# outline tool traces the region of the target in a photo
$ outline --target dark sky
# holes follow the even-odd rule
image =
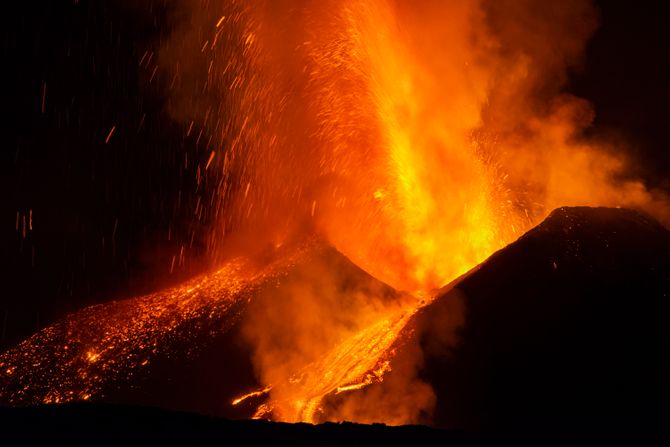
[[[182,191],[193,191],[194,171],[183,167],[183,155],[206,159],[209,154],[166,116],[160,83],[148,83],[151,74],[138,67],[144,52],[169,32],[165,1],[151,0],[146,2],[45,0],[12,2],[13,12],[4,12],[1,32],[3,90],[2,174],[0,188],[0,282],[0,348],[12,344],[63,314],[88,304],[135,295],[187,277],[202,268],[194,260],[170,273],[172,256],[184,245],[190,247],[188,259],[197,259],[202,249],[201,231],[190,220],[194,205]],[[579,73],[573,73],[568,90],[593,102],[597,113],[593,133],[630,142],[638,172],[651,185],[669,188],[670,156],[666,143],[670,101],[667,23],[658,1],[603,1],[599,2],[601,26],[589,44],[585,66]],[[33,214],[33,231],[29,230],[30,210]],[[23,218],[29,227],[23,237]]]
[[[670,171],[670,152],[668,148],[668,125],[670,121],[670,51],[670,32],[667,26],[667,14],[658,2],[648,1],[601,0],[596,2],[600,13],[600,26],[589,43],[584,71],[573,76],[570,91],[593,102],[596,108],[595,131],[605,134],[612,134],[626,140],[640,165],[640,175],[646,178],[651,186],[664,185],[666,190],[670,189],[667,178]]]

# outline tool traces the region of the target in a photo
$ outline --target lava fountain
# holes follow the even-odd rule
[[[210,254],[225,268],[195,281],[213,293],[192,295],[193,285],[125,302],[121,309],[141,307],[145,325],[128,325],[127,319],[113,320],[96,343],[107,350],[82,349],[63,354],[74,367],[61,374],[87,377],[100,356],[108,355],[114,370],[122,367],[120,346],[156,345],[171,325],[220,301],[222,310],[250,295],[238,290],[276,276],[276,263],[238,270],[231,254],[257,259],[258,253],[274,252],[272,259],[312,238],[325,240],[370,275],[405,293],[392,306],[376,296],[364,297],[365,306],[345,307],[343,293],[295,287],[278,312],[265,312],[252,304],[243,320],[262,388],[234,401],[267,396],[255,415],[279,420],[312,422],[329,419],[319,404],[328,393],[344,393],[384,378],[396,338],[414,312],[431,299],[431,292],[462,275],[545,217],[557,205],[633,206],[667,219],[665,198],[626,175],[626,161],[621,150],[582,137],[594,116],[589,104],[564,92],[568,70],[579,65],[586,41],[597,25],[589,1],[571,0],[549,4],[530,0],[414,1],[373,0],[277,1],[198,0],[174,5],[176,21],[170,38],[158,48],[157,66],[151,71],[165,87],[171,116],[183,124],[186,137],[195,138],[205,154],[197,165],[196,218],[210,226]],[[52,333],[65,330],[54,325],[3,355],[0,364],[6,376],[20,374],[25,352],[36,357],[58,342]],[[55,393],[53,380],[43,381],[33,400],[47,402],[95,398],[95,386],[82,386]],[[415,423],[417,411],[430,411],[431,389],[423,389],[418,403],[400,419],[379,415],[380,422]],[[319,276],[337,276],[340,272],[317,269]],[[90,310],[68,318],[91,319]],[[170,317],[158,318],[172,301]],[[110,372],[102,371],[94,375],[98,381]]]

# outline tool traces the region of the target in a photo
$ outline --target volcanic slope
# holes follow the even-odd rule
[[[233,399],[244,393],[268,385],[258,381],[259,371],[251,361],[257,354],[249,334],[263,324],[280,328],[296,324],[296,313],[308,314],[304,309],[329,314],[343,323],[328,337],[322,337],[311,358],[306,355],[289,364],[297,373],[321,352],[328,352],[342,339],[354,338],[372,322],[386,321],[397,326],[409,318],[399,305],[410,299],[368,275],[327,244],[313,240],[294,248],[271,249],[263,259],[235,258],[215,271],[195,278],[179,286],[145,296],[88,307],[65,317],[0,355],[0,404],[15,406],[86,401],[155,406],[237,418],[252,416],[259,405],[267,400],[267,393],[236,406],[231,405]],[[322,378],[310,376],[324,373],[323,366],[312,374],[302,374],[313,402],[318,402],[318,397],[366,372],[378,357],[336,356],[342,377],[334,375],[324,384]],[[380,335],[371,334],[368,338],[378,356],[382,354],[393,340],[383,336],[388,332],[385,326],[377,324]],[[251,307],[256,314],[267,307],[272,318],[255,321],[249,317]],[[318,321],[303,323],[303,333],[313,330]],[[334,305],[342,296],[347,298],[340,306]],[[367,318],[361,318],[362,309],[368,311]],[[326,292],[330,301],[319,300]],[[306,335],[294,330],[295,337]],[[296,297],[298,287],[303,296]]]
[[[370,422],[385,411],[384,396],[402,393],[402,385],[416,380],[433,388],[435,406],[423,420],[433,426],[480,431],[539,431],[545,433],[589,429],[662,428],[669,421],[670,333],[670,232],[648,217],[626,209],[576,207],[556,209],[545,221],[471,271],[454,286],[440,291],[436,299],[413,316],[393,347],[398,351],[383,382],[352,393],[328,396],[325,403],[331,417]],[[386,399],[397,407],[402,405],[402,399]],[[367,403],[377,401],[373,409]]]
[[[154,406],[239,418],[254,415],[288,421],[354,420],[360,422],[419,423],[474,431],[561,430],[570,427],[659,424],[667,417],[669,332],[667,322],[670,287],[670,233],[654,221],[630,210],[598,208],[564,208],[554,211],[544,222],[461,278],[437,292],[433,301],[418,310],[422,304],[372,278],[331,247],[318,242],[270,253],[265,260],[234,259],[214,272],[172,289],[142,297],[86,308],[60,321],[0,355],[0,402],[12,405],[65,402],[84,400]],[[232,399],[253,390],[264,390],[233,406]],[[316,333],[330,333],[315,344],[304,345]],[[278,366],[267,359],[294,359]],[[340,322],[324,332],[322,325]]]

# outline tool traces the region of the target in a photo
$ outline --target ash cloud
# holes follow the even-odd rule
[[[579,69],[588,40],[597,26],[597,13],[589,1],[540,2],[531,0],[415,2],[373,0],[329,1],[198,1],[176,6],[174,33],[159,48],[160,67],[172,117],[183,123],[186,138],[197,138],[202,151],[196,158],[200,215],[211,226],[210,249],[219,260],[235,250],[251,254],[318,233],[372,275],[402,290],[424,291],[447,283],[523,233],[560,205],[600,205],[634,207],[669,222],[668,199],[662,192],[647,189],[643,180],[632,177],[625,147],[583,137],[593,122],[594,110],[588,102],[567,93],[569,71]],[[365,311],[347,310],[348,295],[330,292],[340,273],[316,265],[282,297],[270,296],[252,310],[247,333],[255,348],[258,373],[266,383],[287,381],[293,372],[323,355],[344,336],[380,317],[378,297],[363,298]],[[380,387],[372,388],[363,400],[343,401],[332,417],[395,423],[422,420],[430,412],[432,391],[414,376],[423,354],[417,347]],[[443,322],[445,333],[452,333],[459,321],[447,319]],[[389,413],[370,413],[377,403],[389,409]],[[303,285],[316,280],[317,288]]]
[[[598,26],[597,13],[591,2],[580,0],[544,3],[527,0],[511,0],[502,2],[482,2],[491,43],[485,59],[493,74],[487,104],[482,110],[483,125],[479,130],[485,149],[505,176],[504,184],[515,204],[529,212],[533,223],[557,207],[570,205],[617,206],[638,208],[651,214],[668,224],[669,200],[661,190],[647,190],[643,180],[633,176],[634,169],[624,142],[614,142],[585,137],[585,131],[592,126],[595,112],[590,103],[567,92],[566,85],[570,71],[579,70],[584,61],[584,52],[589,39]]]

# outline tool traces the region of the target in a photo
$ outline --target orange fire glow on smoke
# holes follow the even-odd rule
[[[581,130],[590,125],[593,115],[589,103],[561,92],[570,66],[579,65],[586,40],[595,28],[594,12],[588,1],[572,0],[540,8],[533,0],[409,2],[382,0],[247,2],[202,0],[189,8],[190,19],[162,51],[163,68],[172,80],[171,109],[176,117],[208,136],[207,174],[219,185],[210,200],[219,219],[210,239],[213,252],[225,253],[231,238],[248,244],[280,243],[312,231],[321,234],[364,269],[397,288],[414,292],[431,290],[462,274],[546,216],[554,207],[566,205],[635,206],[654,210],[659,200],[638,181],[614,179],[625,174],[625,159],[611,147],[580,139]],[[204,85],[192,81],[206,78]]]
[[[336,246],[375,276],[405,290],[430,290],[467,271],[505,242],[499,230],[492,195],[491,176],[477,153],[471,134],[481,123],[480,109],[485,97],[479,69],[467,66],[470,56],[468,36],[454,31],[439,44],[439,62],[423,48],[423,42],[407,42],[413,34],[412,16],[399,5],[382,2],[352,2],[343,8],[329,5],[337,14],[313,19],[315,29],[333,28],[327,33],[314,33],[306,47],[309,74],[308,97],[318,98],[309,110],[318,118],[319,142],[332,159],[328,168],[336,179],[329,187],[339,204],[328,203],[319,223]],[[449,24],[469,23],[470,8],[455,6],[447,18]]]
[[[218,160],[218,203],[224,212],[212,236],[212,250],[225,250],[231,239],[247,247],[261,242],[279,244],[314,232],[322,236],[363,269],[396,288],[429,300],[431,291],[463,274],[545,217],[555,207],[565,205],[632,206],[659,213],[666,205],[638,181],[625,179],[625,161],[618,151],[579,136],[593,118],[589,103],[561,92],[570,67],[580,64],[584,45],[597,24],[589,1],[573,0],[546,5],[531,0],[479,1],[427,1],[359,0],[222,2],[203,0],[190,10],[190,23],[177,33],[163,54],[164,68],[172,77],[189,79],[206,70],[208,80],[202,94],[193,94],[184,81],[174,88],[172,110],[178,118],[201,127],[215,150],[226,155]],[[320,399],[327,394],[359,387],[384,360],[383,354],[368,356],[357,378],[347,376],[353,364],[333,360],[343,353],[360,362],[389,333],[391,342],[404,325],[375,325],[374,321],[402,321],[416,309],[417,302],[408,303],[395,317],[385,311],[343,310],[324,297],[296,289],[294,305],[308,308],[317,302],[329,309],[317,318],[281,310],[279,316],[250,317],[248,333],[255,344],[258,373],[272,399],[256,415],[292,421],[314,421]],[[336,325],[343,312],[355,313],[368,329],[347,330]],[[397,423],[414,421],[410,411],[398,418],[377,414],[378,420]],[[279,347],[267,340],[289,331],[292,343]],[[315,324],[326,335],[324,343],[311,341]],[[340,377],[332,383],[323,377]],[[353,350],[348,340],[357,340]]]

